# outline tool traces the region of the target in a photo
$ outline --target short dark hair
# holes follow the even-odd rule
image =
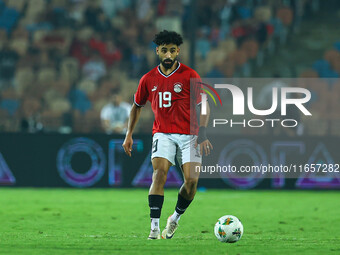
[[[173,31],[170,31],[164,30],[155,35],[155,39],[152,41],[158,46],[166,44],[174,44],[178,46],[182,44],[183,43],[183,39],[181,35]]]

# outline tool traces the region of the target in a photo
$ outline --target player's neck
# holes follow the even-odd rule
[[[162,72],[164,75],[168,75],[174,71],[178,66],[179,64],[177,60],[176,60],[172,67],[170,69],[166,69],[162,64],[160,64],[160,68]]]

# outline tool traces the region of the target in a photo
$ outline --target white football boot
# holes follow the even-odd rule
[[[173,236],[179,225],[179,224],[174,221],[171,221],[171,216],[170,216],[167,221],[167,224],[165,228],[162,232],[162,239],[171,239]]]
[[[148,238],[150,240],[156,239],[160,239],[160,230],[158,229],[153,229],[155,230],[151,230]]]

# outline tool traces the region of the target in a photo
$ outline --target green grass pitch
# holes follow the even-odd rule
[[[75,189],[22,189],[0,188],[0,254],[242,254],[340,254],[340,197],[337,191],[253,191],[209,190],[205,192],[198,192],[195,200],[181,219],[179,228],[172,240],[147,240],[150,224],[147,200],[148,191],[143,189],[136,190],[94,189],[79,190]],[[218,218],[226,214],[233,214],[241,219],[244,226],[244,235],[239,242],[232,244],[219,243],[213,233],[213,227]],[[177,190],[166,190],[160,228],[164,228],[167,218],[173,211],[177,196]]]

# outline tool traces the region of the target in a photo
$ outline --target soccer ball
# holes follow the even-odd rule
[[[236,242],[240,240],[243,234],[243,226],[240,220],[236,217],[232,215],[225,215],[218,219],[217,223],[215,224],[214,231],[215,235],[219,241],[228,243],[232,243]]]

